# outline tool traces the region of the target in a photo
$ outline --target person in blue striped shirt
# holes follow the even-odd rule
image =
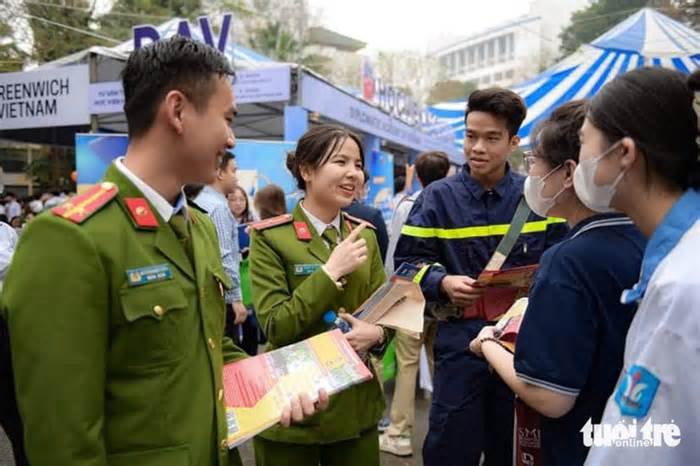
[[[233,282],[233,287],[225,292],[225,301],[227,305],[226,326],[225,334],[239,345],[235,326],[244,322],[247,316],[247,311],[242,301],[239,271],[239,263],[240,259],[237,223],[228,205],[227,196],[235,191],[237,184],[236,172],[237,168],[235,158],[231,153],[225,153],[220,159],[215,180],[211,184],[204,186],[193,202],[206,211],[214,224],[217,232],[222,261],[224,269]]]

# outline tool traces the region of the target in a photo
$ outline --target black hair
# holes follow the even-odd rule
[[[537,125],[531,134],[531,140],[533,144],[533,155],[546,161],[551,168],[556,167],[562,164],[567,160],[575,160],[578,164],[580,148],[580,139],[579,132],[583,124],[586,114],[586,100],[575,100],[564,104],[553,111],[547,118]]]
[[[121,74],[125,97],[124,109],[127,121],[129,137],[133,138],[141,136],[147,132],[154,123],[158,107],[169,91],[178,90],[185,94],[193,103],[197,110],[205,109],[211,96],[215,91],[216,78],[234,76],[234,72],[226,57],[217,50],[203,43],[177,35],[169,39],[157,41],[131,53]]]
[[[439,151],[430,151],[419,154],[416,160],[415,165],[416,174],[424,188],[433,182],[443,178],[447,175],[450,167],[449,159],[446,153]]]
[[[217,166],[218,170],[223,171],[228,167],[229,162],[235,159],[235,155],[229,152],[226,152],[219,158]]]
[[[256,192],[254,199],[254,204],[262,221],[263,220],[285,214],[286,212],[286,198],[284,190],[280,186],[273,184],[268,184]]]
[[[188,200],[193,201],[197,197],[204,187],[204,184],[187,184],[183,188],[185,195]]]
[[[643,155],[648,172],[653,172],[670,187],[684,189],[700,186],[700,163],[698,159],[698,118],[693,107],[694,92],[700,91],[700,72],[696,71],[689,78],[677,71],[660,68],[641,68],[629,72],[606,84],[588,105],[587,117],[591,124],[604,133],[608,143],[612,144],[625,137],[631,138]]]
[[[403,191],[405,187],[406,180],[405,176],[399,175],[394,177],[394,193],[399,193]]]
[[[357,134],[341,126],[329,124],[323,124],[314,127],[307,131],[299,140],[295,150],[288,153],[286,163],[287,167],[296,180],[298,188],[302,190],[306,190],[306,184],[301,174],[301,168],[306,167],[316,169],[325,164],[336,152],[349,137],[358,145],[362,164],[364,169],[364,154],[361,139]]]
[[[470,112],[476,111],[488,113],[504,120],[510,137],[517,134],[521,125],[525,118],[527,111],[524,101],[519,95],[512,91],[507,89],[495,87],[475,91],[470,94],[465,112],[465,123],[467,117]]]

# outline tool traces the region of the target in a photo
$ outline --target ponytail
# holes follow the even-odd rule
[[[693,101],[692,105],[694,110],[696,121],[696,137],[695,139],[697,155],[694,164],[689,171],[688,178],[688,184],[690,188],[700,189],[700,71],[695,71],[689,76],[687,84],[693,95]]]

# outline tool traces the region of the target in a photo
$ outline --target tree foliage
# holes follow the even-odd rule
[[[109,43],[97,37],[97,32],[93,28],[93,21],[95,2],[90,3],[86,0],[64,0],[60,2],[49,0],[39,2],[27,1],[25,5],[28,22],[33,40],[32,59],[40,63],[54,60],[94,45],[110,45]]]
[[[21,71],[26,54],[17,46],[16,42],[12,36],[13,32],[11,27],[5,23],[0,23],[0,73],[17,71]]]

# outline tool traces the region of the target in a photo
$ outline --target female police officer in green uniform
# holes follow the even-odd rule
[[[254,225],[251,244],[250,265],[253,298],[258,318],[268,338],[270,350],[287,345],[329,330],[322,317],[330,309],[336,310],[354,327],[345,337],[357,352],[375,352],[385,344],[386,336],[382,328],[341,313],[356,310],[384,281],[385,276],[374,232],[359,221],[341,212],[341,208],[351,204],[357,188],[363,181],[363,154],[359,138],[341,127],[330,125],[320,125],[310,130],[299,140],[296,151],[288,156],[287,166],[297,180],[300,189],[305,190],[305,198],[297,204],[292,214],[274,218]],[[267,430],[255,439],[256,462],[258,466],[298,466],[380,465],[376,424],[384,410],[384,398],[376,377],[369,381],[350,388],[332,397],[328,410],[289,428],[278,427]]]

